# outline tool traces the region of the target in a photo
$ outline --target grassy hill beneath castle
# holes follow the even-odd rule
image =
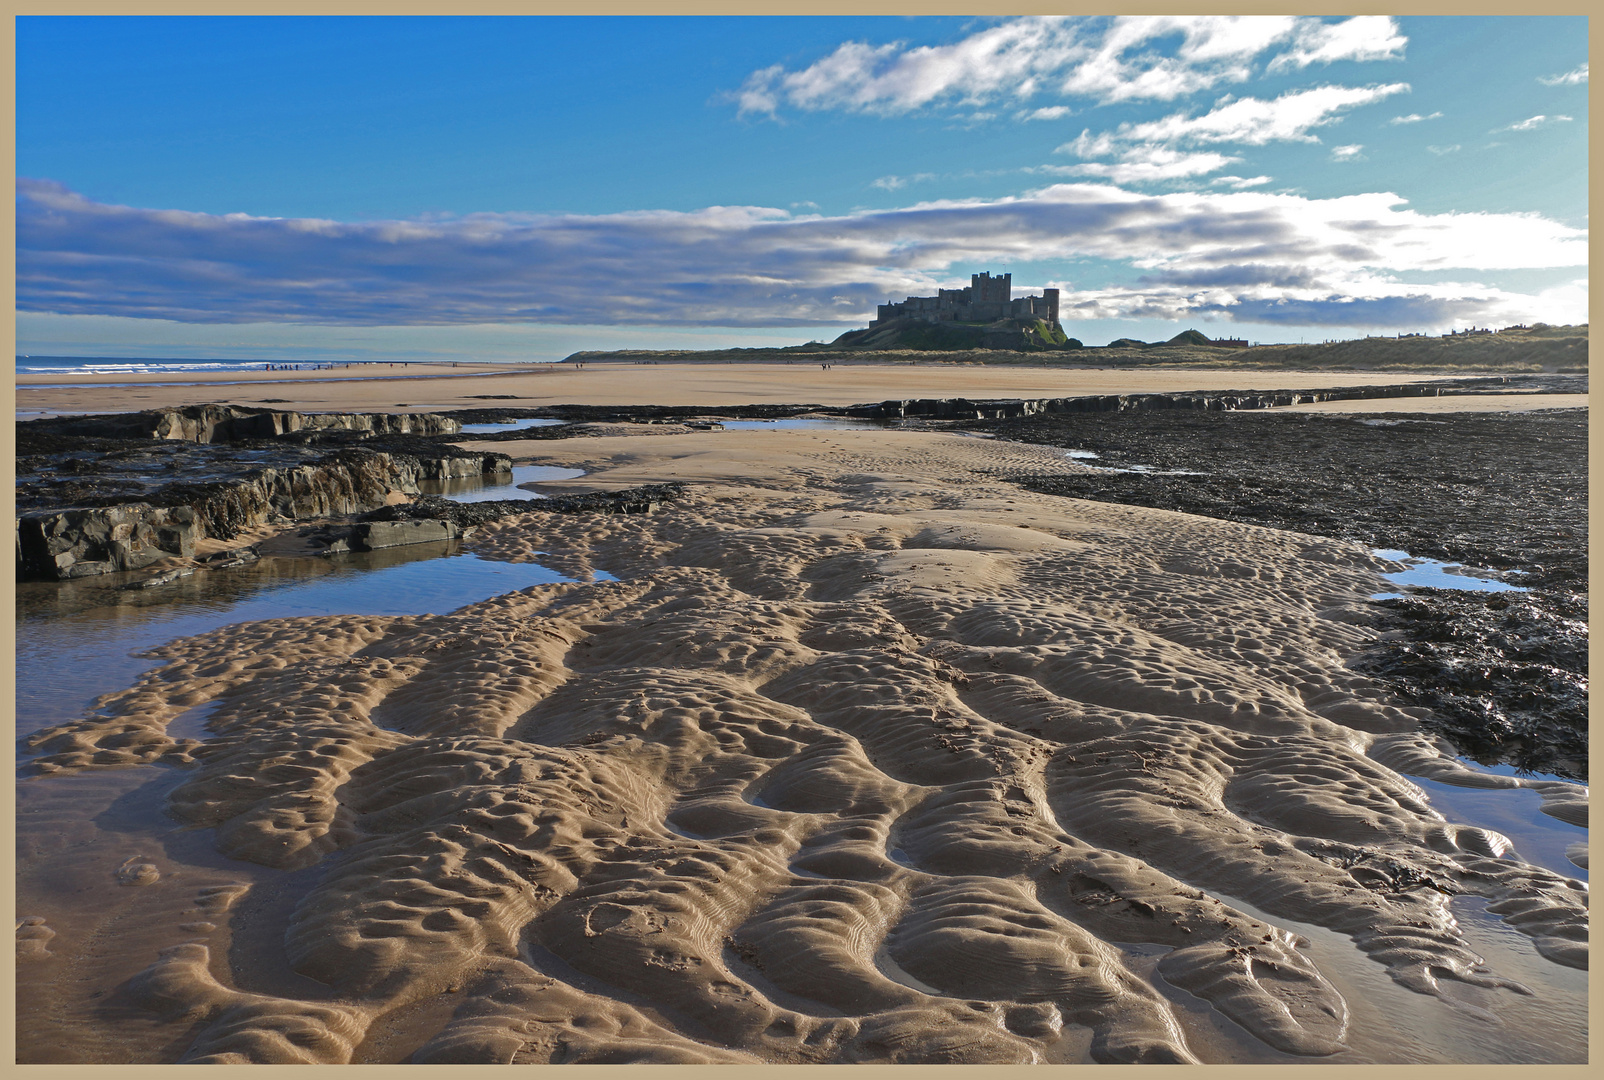
[[[847,332],[831,343],[833,347],[872,350],[903,349],[945,352],[978,349],[999,349],[1027,352],[1083,347],[1080,342],[1069,338],[1058,323],[1034,318],[1022,319],[1008,318],[985,323],[946,322],[934,323],[912,318],[901,318],[877,326]]]
[[[925,346],[880,344],[864,330],[852,331],[833,342],[774,348],[707,350],[638,350],[578,352],[566,359],[581,362],[790,363],[949,363],[1102,367],[1169,367],[1309,370],[1519,372],[1587,371],[1588,325],[1554,327],[1538,324],[1528,328],[1512,328],[1495,333],[1436,337],[1375,337],[1322,344],[1288,344],[1231,348],[1199,343],[1202,333],[1188,330],[1165,342],[1148,344],[1124,338],[1105,347],[1081,347],[1070,338],[1056,347],[949,346],[932,337]],[[921,324],[937,330],[956,324]]]

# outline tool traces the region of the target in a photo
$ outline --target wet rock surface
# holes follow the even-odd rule
[[[538,408],[492,407],[456,410],[444,415],[463,424],[483,424],[536,419],[561,420],[563,424],[530,428],[514,428],[501,432],[477,433],[459,438],[483,442],[499,441],[560,440],[598,434],[585,425],[626,423],[635,424],[678,424],[695,420],[724,418],[731,419],[775,420],[810,414],[845,415],[846,410],[814,405],[760,405],[708,407],[642,405],[620,406],[562,405]]]
[[[575,513],[630,514],[648,513],[661,504],[679,498],[685,489],[683,483],[652,484],[618,491],[560,495],[542,499],[491,500],[467,503],[454,502],[437,496],[422,496],[409,503],[388,506],[363,516],[368,522],[440,521],[464,528],[486,524],[511,516],[530,513]]]
[[[379,422],[356,428],[309,423],[276,437],[225,441],[199,441],[142,434],[152,415],[191,411],[213,421],[211,436],[224,430],[223,410],[210,406],[137,415],[122,429],[119,416],[37,421],[17,425],[17,553],[19,578],[63,579],[141,569],[171,557],[193,557],[198,541],[209,538],[231,539],[256,525],[360,514],[384,505],[396,494],[416,494],[422,481],[510,472],[511,458],[501,454],[465,451],[437,437],[385,430],[402,425]],[[427,431],[458,426],[436,416],[421,425]],[[135,433],[127,438],[105,434],[119,429]]]
[[[200,443],[232,442],[275,437],[298,431],[355,431],[373,433],[435,435],[456,433],[459,422],[437,414],[375,413],[312,413],[211,404],[204,404],[135,412],[52,418],[33,422],[44,430],[66,436],[175,440]]]
[[[1377,601],[1401,633],[1352,665],[1358,670],[1383,678],[1398,695],[1434,711],[1433,730],[1450,738],[1463,753],[1485,764],[1509,763],[1521,770],[1553,774],[1586,781],[1588,760],[1587,609],[1585,597],[1563,592],[1501,593],[1490,598],[1451,590],[1421,589],[1406,597]]]
[[[1581,409],[1524,413],[1449,413],[1372,416],[1173,411],[1051,415],[960,423],[959,427],[1009,439],[1093,452],[1079,463],[1115,470],[1017,479],[1024,488],[1051,494],[1153,507],[1343,539],[1497,571],[1497,576],[1533,592],[1497,596],[1419,589],[1403,600],[1376,601],[1376,625],[1394,631],[1382,649],[1356,662],[1404,698],[1433,708],[1432,727],[1478,760],[1580,778],[1586,775],[1587,412]]]
[[[1513,584],[1585,591],[1587,415],[1582,409],[1549,412],[1401,414],[1373,417],[1310,413],[1175,412],[1046,416],[959,425],[1003,438],[1095,452],[1098,457],[1080,462],[1100,469],[1136,469],[1152,471],[1079,473],[1030,483],[1049,493],[1143,505],[1351,540],[1422,556],[1498,570]]]
[[[1250,410],[1332,401],[1522,393],[1586,393],[1586,376],[1555,373],[1454,379],[1385,385],[1369,384],[1321,389],[1235,390],[1166,394],[1083,395],[1063,398],[1003,399],[904,399],[851,407],[841,411],[852,416],[893,420],[976,420],[1027,417],[1054,414],[1153,412],[1216,412]]]

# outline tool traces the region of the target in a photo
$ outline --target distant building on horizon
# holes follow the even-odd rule
[[[909,297],[901,302],[878,305],[877,318],[869,325],[871,329],[901,318],[910,318],[932,323],[951,322],[983,323],[1006,318],[1037,318],[1056,326],[1059,307],[1059,289],[1044,289],[1041,296],[1011,297],[1011,273],[995,277],[988,272],[972,275],[970,287],[958,289],[941,289],[935,297]]]

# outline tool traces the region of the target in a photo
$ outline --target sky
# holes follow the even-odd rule
[[[1185,329],[1258,341],[1307,341],[1587,319],[1587,19],[1576,17],[1109,17],[1105,18],[18,17],[16,25],[18,354],[296,359],[556,360],[578,349],[742,347],[828,341],[873,319],[876,304],[967,284],[973,272],[1012,273],[1016,296],[1058,287],[1064,330],[1091,346],[1122,337],[1162,341]]]

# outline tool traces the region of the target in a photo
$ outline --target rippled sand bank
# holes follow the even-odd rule
[[[994,477],[1065,468],[1060,452],[917,433],[798,431],[574,440],[526,447],[539,463],[588,468],[591,487],[686,479],[686,498],[638,518],[531,514],[486,526],[470,543],[483,558],[540,561],[582,582],[537,586],[437,616],[299,618],[244,624],[165,646],[162,665],[87,718],[40,740],[42,775],[24,782],[23,932],[24,1060],[548,1062],[1585,1061],[1586,894],[1582,883],[1512,857],[1502,835],[1446,821],[1404,774],[1491,785],[1448,759],[1343,662],[1373,640],[1362,598],[1377,590],[1377,563],[1356,545],[1178,514],[1031,494]],[[1585,800],[1573,785],[1533,785],[1562,819],[1585,823]],[[42,836],[75,835],[83,852],[69,871]]]

